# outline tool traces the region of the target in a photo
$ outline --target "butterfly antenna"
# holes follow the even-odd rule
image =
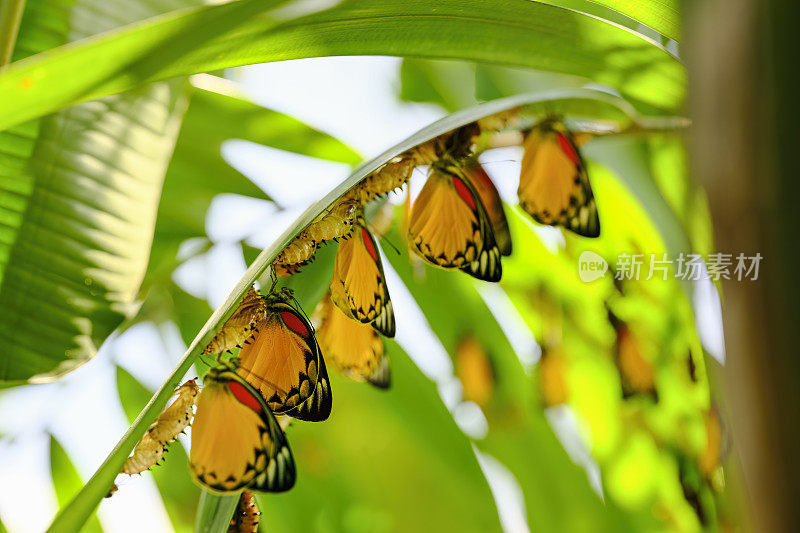
[[[271,284],[268,294],[271,294],[274,290],[278,282],[278,277],[273,267],[270,272],[270,276]]]
[[[500,160],[492,161],[480,162],[481,166],[485,166],[497,163],[519,163],[521,159],[507,159],[505,160]]]
[[[291,299],[295,305],[295,306],[303,316],[310,327],[313,335],[315,331],[311,320],[304,310],[299,301],[294,297],[293,292],[291,295]]]

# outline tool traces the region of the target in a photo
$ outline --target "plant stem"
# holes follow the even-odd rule
[[[195,533],[219,533],[227,531],[232,516],[240,498],[240,493],[225,495],[214,495],[203,489],[201,494],[196,518],[195,529]]]
[[[26,1],[27,0],[0,0],[0,72],[2,72],[11,61]]]

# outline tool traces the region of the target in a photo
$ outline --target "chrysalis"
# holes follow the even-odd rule
[[[237,309],[204,350],[202,354],[220,354],[241,346],[242,342],[252,335],[259,313],[263,313],[264,301],[257,291],[251,286]]]

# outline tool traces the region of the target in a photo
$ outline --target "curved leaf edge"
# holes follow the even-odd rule
[[[216,37],[231,38],[255,38],[282,25],[290,29],[294,21],[313,14],[326,13],[321,21],[302,21],[308,31],[315,31],[313,25],[339,19],[336,13],[327,13],[324,3],[281,0],[272,0],[267,7],[263,1],[243,0],[212,5],[181,9],[135,23],[113,31],[101,33],[16,62],[0,78],[0,92],[8,91],[8,99],[16,104],[0,110],[0,129],[79,103],[126,91],[140,85],[159,80],[245,65],[279,60],[262,54],[230,60],[223,57],[208,58],[191,65],[180,65],[188,50],[173,44],[180,41],[182,31],[214,41]],[[99,48],[106,48],[126,63],[126,68],[111,70],[106,66],[89,78],[80,79],[55,95],[49,89],[46,99],[31,87],[49,87],[49,78],[59,79],[62,69],[81,70],[77,65],[89,68],[95,63],[87,52]],[[582,20],[595,22],[614,30],[615,35],[633,39],[657,51],[675,65],[681,65],[681,60],[659,42],[633,29],[590,13],[545,2],[527,2],[538,5],[537,9],[579,15]],[[384,50],[380,48],[356,53],[346,48],[333,50],[331,55],[383,55],[448,59],[474,59],[456,54],[431,54],[417,50]],[[674,81],[677,92],[669,102],[639,102],[647,109],[661,109],[666,113],[673,112],[684,99],[685,72],[680,67],[676,72],[664,74],[666,80]],[[154,48],[161,57],[165,49],[177,67],[160,71],[146,68],[141,57],[133,53],[152,53]],[[532,65],[508,60],[508,66],[539,68]],[[304,58],[302,54],[281,55],[280,60]],[[259,27],[248,27],[246,22],[259,17]],[[169,62],[165,57],[159,63]]]

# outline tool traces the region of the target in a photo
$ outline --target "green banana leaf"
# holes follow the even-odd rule
[[[337,140],[287,115],[259,106],[236,92],[236,85],[220,78],[205,75],[195,78],[191,98],[164,182],[155,229],[154,245],[151,254],[148,278],[156,276],[158,272],[168,275],[175,269],[174,259],[181,243],[191,238],[206,237],[205,216],[212,199],[218,194],[229,193],[268,200],[266,193],[226,162],[221,155],[221,146],[226,140],[239,139],[291,152],[327,160],[351,164],[359,163],[360,157],[355,152]],[[150,284],[146,277],[145,288]]]
[[[66,452],[56,439],[52,434],[50,437],[50,465],[51,475],[57,499],[59,505],[63,505],[71,499],[83,486],[83,482]],[[96,515],[92,515],[84,526],[84,530],[91,533],[101,533],[103,530]]]
[[[264,527],[275,532],[312,531],[349,532],[407,531],[421,528],[470,532],[499,531],[500,526],[493,498],[467,437],[461,432],[439,397],[435,384],[426,378],[396,343],[387,340],[387,352],[391,362],[392,385],[388,392],[346,379],[330,369],[335,408],[332,417],[323,424],[295,422],[286,432],[298,466],[298,484],[288,493],[258,495]]]
[[[681,106],[685,92],[685,73],[682,65],[657,43],[631,31],[598,18],[558,6],[519,0],[488,2],[477,0],[416,0],[395,4],[372,0],[347,0],[333,7],[313,12],[317,5],[257,0],[243,0],[174,12],[14,64],[0,78],[0,92],[6,96],[0,110],[0,129],[72,104],[131,89],[144,83],[239,65],[309,57],[344,55],[392,55],[474,60],[579,75],[609,85],[647,112],[673,113]]]
[[[0,334],[7,345],[0,366],[0,380],[9,384],[52,380],[89,359],[108,335],[135,310],[134,300],[147,265],[160,188],[186,104],[184,83],[179,80],[144,86],[130,93],[77,106],[0,134],[0,152],[11,155],[0,160],[4,208],[0,213],[4,229],[0,257]],[[79,0],[69,9],[44,0],[33,0],[27,4],[20,31],[21,55],[56,43],[44,38],[51,28],[59,29],[64,40],[75,40],[140,18],[155,15],[180,4],[173,2],[142,1],[138,12],[122,7],[106,12],[107,1]]]
[[[679,41],[681,36],[681,15],[680,2],[675,0],[591,0],[597,3],[606,6],[630,17],[652,28],[666,37]]]

